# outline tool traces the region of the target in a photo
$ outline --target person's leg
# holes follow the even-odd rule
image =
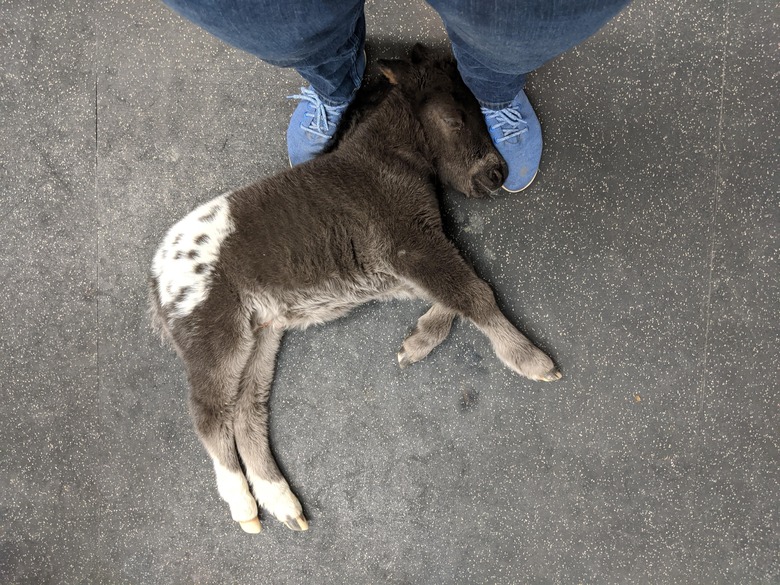
[[[483,106],[487,122],[497,146],[509,163],[510,175],[505,186],[507,190],[518,191],[528,186],[535,175],[541,155],[541,130],[537,119],[523,91],[526,74],[592,35],[623,8],[631,0],[528,0],[521,2],[514,0],[495,0],[491,2],[468,0],[427,0],[441,16],[452,43],[453,51],[465,82]]]
[[[320,151],[333,133],[338,120],[360,85],[365,67],[363,48],[365,39],[364,0],[243,0],[163,0],[170,8],[224,41],[276,66],[296,69],[312,86],[296,97],[302,100],[293,115],[288,133],[288,150],[292,163],[303,162]]]

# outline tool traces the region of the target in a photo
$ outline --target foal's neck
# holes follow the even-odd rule
[[[358,152],[368,156],[400,158],[427,173],[433,172],[433,161],[421,122],[415,114],[411,102],[395,87],[381,102],[370,110],[343,139],[339,150]]]

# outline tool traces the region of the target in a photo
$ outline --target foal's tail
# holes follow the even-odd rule
[[[160,301],[158,284],[157,279],[150,275],[147,280],[148,286],[148,297],[149,303],[148,312],[151,326],[154,332],[160,336],[163,343],[177,350],[170,328]]]

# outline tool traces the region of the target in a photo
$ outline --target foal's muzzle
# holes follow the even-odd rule
[[[508,175],[508,170],[506,162],[498,155],[494,153],[490,153],[476,164],[472,169],[471,184],[471,193],[467,194],[474,197],[485,197],[496,191],[502,186]]]

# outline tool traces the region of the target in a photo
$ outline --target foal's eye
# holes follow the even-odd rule
[[[449,128],[453,130],[459,130],[463,129],[464,125],[463,121],[461,116],[444,116],[442,119],[447,126]]]

